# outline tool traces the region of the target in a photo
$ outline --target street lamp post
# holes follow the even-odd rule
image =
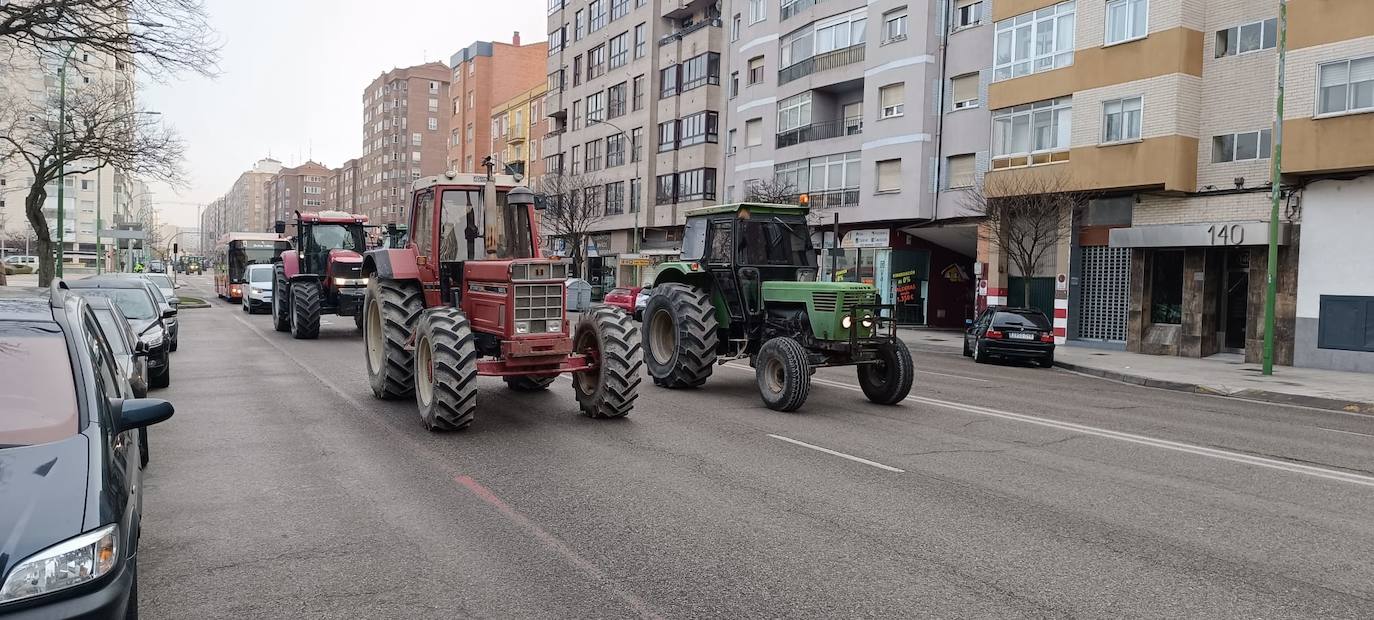
[[[1262,359],[1262,375],[1273,375],[1274,350],[1276,321],[1276,302],[1279,214],[1280,215],[1283,132],[1285,93],[1285,70],[1287,42],[1287,10],[1288,0],[1279,0],[1278,37],[1278,64],[1276,115],[1273,132],[1274,148],[1271,175],[1271,209],[1268,233],[1268,246],[1264,316],[1264,335]]]
[[[59,104],[58,133],[56,142],[59,165],[57,219],[57,235],[58,241],[57,260],[55,275],[59,278],[63,278],[63,264],[65,260],[65,194],[64,190],[66,169],[64,160],[65,156],[66,113],[65,101],[67,68],[76,45],[72,43],[64,56],[62,64],[59,69]]]

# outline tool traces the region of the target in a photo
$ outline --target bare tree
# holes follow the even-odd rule
[[[74,46],[132,64],[148,75],[159,77],[188,71],[206,76],[216,76],[221,45],[214,30],[209,26],[203,0],[0,0],[0,43],[8,44],[11,52],[26,51],[45,56],[61,55]]]
[[[1070,180],[1063,176],[1048,174],[1030,174],[1017,171],[992,176],[980,187],[967,194],[967,207],[975,216],[983,218],[979,233],[981,239],[1009,261],[1021,275],[1025,303],[1030,304],[1031,278],[1040,275],[1045,261],[1068,232],[1072,214],[1093,196],[1092,192],[1074,189]]]
[[[764,179],[752,181],[747,184],[744,198],[745,202],[780,204],[798,204],[799,192],[795,185],[786,180],[776,179]]]
[[[592,230],[607,217],[606,207],[603,203],[602,183],[593,175],[548,174],[541,178],[538,193],[546,207],[541,211],[541,234],[550,239],[561,239],[565,243],[576,274],[584,274],[587,243],[590,239]]]
[[[0,102],[0,163],[20,162],[33,174],[25,200],[25,214],[37,237],[37,254],[40,260],[40,282],[50,282],[54,274],[54,245],[43,207],[48,195],[47,185],[64,182],[64,176],[84,174],[110,166],[129,175],[180,185],[184,145],[175,133],[132,104],[131,86],[121,81],[101,82],[85,85],[67,97],[65,127],[60,127],[55,102]]]

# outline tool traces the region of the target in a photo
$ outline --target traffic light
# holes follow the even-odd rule
[[[173,255],[175,255],[179,254],[179,244],[177,243],[173,243],[172,250]]]

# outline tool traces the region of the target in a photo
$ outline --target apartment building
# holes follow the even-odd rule
[[[707,0],[551,0],[549,10],[548,93],[543,107],[550,123],[543,144],[545,175],[562,175],[600,215],[592,223],[587,274],[596,295],[614,285],[635,285],[652,279],[652,265],[678,254],[685,210],[718,202],[721,196],[721,106],[725,103],[721,56],[725,43],[718,3]],[[555,252],[568,251],[555,232],[548,231]]]
[[[490,122],[494,107],[545,81],[545,61],[548,55],[548,43],[543,41],[522,46],[520,32],[515,32],[510,43],[485,41],[477,41],[452,55],[449,65],[452,71],[449,98],[451,117],[448,134],[447,169],[464,172],[478,172],[484,158],[500,150],[494,147]]]
[[[882,297],[898,304],[897,319],[904,324],[958,326],[974,312],[972,268],[976,249],[976,226],[969,221],[965,193],[980,180],[975,163],[988,151],[988,114],[980,104],[982,72],[991,56],[991,37],[977,30],[981,15],[971,2],[908,3],[904,0],[732,0],[727,7],[728,38],[723,200],[806,201],[813,209],[817,245],[844,250],[837,259],[822,261],[823,278],[874,283]],[[825,225],[839,219],[839,239]]]
[[[326,195],[327,183],[332,171],[327,167],[312,160],[299,166],[282,169],[263,184],[263,189],[266,199],[266,210],[270,214],[272,223],[268,228],[270,230],[277,221],[293,222],[295,211],[320,211],[330,208]]]
[[[492,106],[490,125],[491,146],[489,151],[494,157],[498,172],[505,170],[534,179],[544,175],[544,167],[541,155],[542,142],[548,125],[542,114],[546,85],[545,78],[541,75],[537,84],[507,100],[499,102]]]
[[[356,211],[369,217],[371,222],[380,224],[403,221],[412,181],[421,177],[439,174],[446,169],[447,157],[446,138],[449,134],[450,117],[442,107],[442,102],[449,89],[449,68],[442,63],[435,62],[413,67],[394,69],[377,77],[363,92],[363,153],[355,167],[356,184],[355,189]]]
[[[1233,0],[996,1],[986,8],[985,24],[994,39],[985,104],[991,113],[992,140],[983,189],[989,195],[1015,195],[1018,187],[1049,186],[1093,192],[1092,200],[1064,217],[1063,233],[1046,272],[1017,274],[995,248],[981,242],[979,256],[986,303],[1029,303],[1053,310],[1059,339],[1146,353],[1199,357],[1229,352],[1257,362],[1262,350],[1275,104],[1280,26],[1277,3]],[[1351,250],[1362,245],[1353,232],[1372,217],[1368,211],[1374,155],[1362,137],[1374,132],[1374,4],[1294,0],[1290,5],[1277,279],[1276,359],[1279,363],[1373,370],[1374,283],[1367,276],[1374,262]],[[1033,279],[1031,300],[1018,299],[1020,277]]]
[[[228,230],[260,232],[272,230],[274,218],[268,207],[264,185],[282,170],[282,163],[272,158],[264,158],[254,163],[252,167],[240,175],[231,188],[223,197],[225,213],[223,215],[224,224]]]
[[[358,213],[357,192],[357,177],[356,173],[357,159],[350,159],[338,168],[332,169],[327,180],[326,193],[326,204],[328,208],[349,213]]]

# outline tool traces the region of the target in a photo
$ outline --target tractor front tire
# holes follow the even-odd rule
[[[369,283],[363,309],[363,334],[369,383],[375,397],[384,400],[396,400],[411,396],[414,391],[414,352],[407,349],[407,344],[415,330],[424,307],[423,291],[417,282],[404,282],[373,277]]]
[[[521,392],[534,392],[546,390],[556,379],[558,375],[524,375],[520,376],[505,376],[504,380],[508,388],[514,391]]]
[[[776,411],[789,412],[799,409],[806,401],[810,391],[811,370],[806,349],[797,341],[788,337],[776,337],[764,343],[757,356],[756,367],[756,382],[764,405]]]
[[[713,371],[717,357],[718,325],[715,308],[708,294],[700,288],[678,283],[668,283],[656,287],[643,312],[643,343],[646,354],[644,358],[655,384],[672,389],[699,387],[705,383]]]
[[[289,299],[290,287],[279,264],[274,270],[274,277],[273,296],[271,310],[274,328],[278,332],[290,332],[290,314]]]
[[[431,431],[452,431],[464,429],[473,422],[477,400],[477,358],[473,336],[467,319],[457,308],[439,307],[426,310],[422,315],[418,325],[414,359],[415,393],[423,424]]]
[[[643,354],[637,327],[624,311],[607,306],[598,306],[582,314],[574,333],[573,346],[575,352],[587,355],[598,364],[594,369],[573,374],[573,384],[579,406],[584,413],[593,418],[618,418],[630,413],[638,396],[638,387],[642,380]]]
[[[320,284],[316,282],[306,281],[292,283],[290,288],[291,296],[290,330],[294,339],[318,339],[320,324],[321,302]]]
[[[912,386],[914,375],[914,366],[908,347],[899,339],[894,338],[879,346],[877,362],[859,365],[857,369],[858,379],[863,392],[871,402],[884,405],[894,405],[904,400],[909,393]]]

